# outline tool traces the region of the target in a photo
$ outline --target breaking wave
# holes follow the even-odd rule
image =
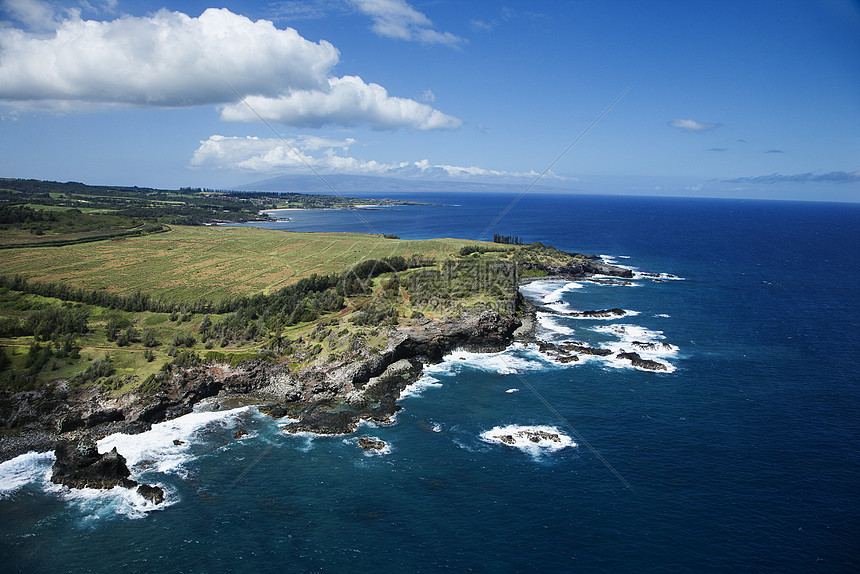
[[[556,452],[565,448],[578,446],[570,436],[566,435],[553,426],[534,426],[509,425],[501,427],[497,426],[487,431],[480,433],[480,438],[485,442],[516,448],[538,459],[550,453]]]

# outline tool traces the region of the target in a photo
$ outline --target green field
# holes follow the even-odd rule
[[[299,206],[332,207],[329,196],[237,194],[187,190],[175,191],[93,188],[79,184],[0,179],[0,389],[33,390],[50,381],[67,380],[75,387],[97,385],[110,392],[152,391],[169,378],[173,368],[185,368],[209,359],[232,364],[254,358],[287,363],[296,370],[352,359],[363,350],[384,348],[390,328],[421,324],[428,319],[455,319],[468,309],[492,309],[506,314],[515,311],[516,275],[519,263],[565,259],[566,255],[541,245],[505,245],[459,239],[401,240],[395,237],[352,233],[300,233],[241,226],[203,225],[227,217],[242,221],[256,217],[256,210],[294,200]]]
[[[269,293],[311,275],[343,272],[360,261],[400,255],[406,257],[416,254],[429,258],[440,259],[454,255],[464,246],[476,242],[458,239],[439,239],[419,241],[388,239],[373,235],[346,233],[301,233],[245,227],[212,226],[206,227],[172,226],[169,232],[123,239],[47,248],[19,248],[0,251],[2,274],[9,276],[18,274],[30,280],[41,282],[63,282],[75,287],[125,294],[141,291],[160,297],[188,301],[204,298],[214,300],[241,294]]]

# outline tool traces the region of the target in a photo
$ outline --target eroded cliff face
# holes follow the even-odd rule
[[[177,370],[157,391],[145,394],[130,393],[119,396],[101,392],[97,388],[75,389],[63,382],[53,383],[40,392],[9,393],[0,391],[0,422],[8,431],[0,442],[0,459],[4,460],[32,450],[53,450],[60,441],[91,441],[114,432],[138,433],[147,430],[152,424],[189,413],[197,403],[207,398],[241,396],[261,405],[261,410],[280,417],[288,414],[299,420],[286,430],[304,430],[322,433],[350,433],[362,417],[385,422],[400,408],[395,403],[402,390],[420,377],[423,364],[440,361],[445,353],[457,348],[473,351],[497,351],[507,347],[521,322],[515,315],[483,310],[462,312],[459,317],[432,321],[424,318],[409,326],[392,328],[387,335],[387,346],[380,351],[363,348],[349,356],[318,361],[301,370],[293,371],[284,363],[271,364],[261,360],[244,362],[237,367],[216,364]]]

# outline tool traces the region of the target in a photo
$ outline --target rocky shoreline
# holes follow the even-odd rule
[[[275,417],[289,416],[297,420],[284,426],[288,432],[306,431],[321,434],[345,434],[353,432],[362,418],[385,423],[401,408],[396,402],[403,390],[420,378],[424,364],[440,362],[445,354],[458,348],[474,352],[498,352],[515,340],[534,341],[536,307],[517,295],[517,310],[504,314],[489,309],[464,311],[455,319],[426,320],[404,327],[391,328],[386,347],[378,353],[363,349],[359,360],[335,360],[292,373],[285,364],[272,364],[259,360],[243,362],[236,367],[218,364],[176,370],[170,380],[152,394],[130,393],[118,396],[99,392],[96,388],[76,389],[63,380],[53,383],[38,391],[15,393],[0,390],[0,423],[6,429],[0,440],[0,462],[31,451],[56,451],[55,481],[74,488],[99,484],[99,469],[109,469],[103,473],[111,478],[101,486],[130,483],[120,452],[100,455],[95,451],[95,441],[117,432],[135,434],[148,430],[153,424],[187,414],[202,400],[216,397],[222,402],[238,396],[259,406],[260,411]],[[632,278],[630,270],[579,257],[561,267],[542,267],[549,279],[582,279],[596,274]],[[160,497],[146,485],[140,485],[141,493],[153,501]]]
[[[53,450],[62,441],[94,441],[116,432],[134,434],[148,430],[153,424],[190,413],[196,404],[207,398],[241,396],[260,405],[260,410],[277,417],[289,415],[299,421],[288,426],[289,431],[308,431],[323,434],[342,434],[351,432],[362,418],[386,423],[400,408],[396,402],[404,388],[420,378],[423,364],[441,361],[445,353],[458,348],[479,352],[499,351],[507,346],[522,323],[516,316],[485,311],[464,315],[456,321],[428,322],[424,325],[392,329],[388,336],[388,346],[379,353],[366,352],[359,362],[325,364],[292,374],[284,364],[270,364],[260,360],[245,362],[236,367],[214,364],[180,370],[156,393],[115,396],[92,389],[77,390],[61,380],[39,391],[18,393],[0,392],[0,415],[7,430],[0,442],[0,459],[6,460],[27,452]]]

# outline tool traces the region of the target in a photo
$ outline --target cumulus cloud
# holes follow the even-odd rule
[[[348,149],[358,143],[354,139],[334,140],[312,136],[304,136],[288,139],[213,135],[202,141],[190,161],[190,166],[194,168],[223,170],[267,174],[305,174],[309,164],[317,173],[409,177],[494,180],[492,179],[533,178],[538,176],[538,172],[515,172],[487,169],[476,166],[461,166],[442,164],[432,164],[428,159],[390,163],[361,159],[351,156]],[[549,173],[545,178],[558,180],[567,179]]]
[[[791,183],[860,183],[860,170],[852,172],[838,171],[823,173],[815,173],[811,172],[789,175],[775,174],[760,176],[746,177],[724,180],[729,183],[743,183],[766,184]]]
[[[427,44],[441,44],[451,46],[457,46],[464,43],[464,39],[448,32],[440,32],[434,29],[431,21],[422,13],[414,9],[404,0],[349,0],[360,11],[373,19],[372,31],[381,36],[408,41],[416,41]]]
[[[0,35],[0,100],[15,108],[75,109],[95,105],[116,105],[176,107],[223,104],[222,118],[232,121],[259,121],[243,103],[232,105],[238,92],[265,118],[300,127],[315,127],[327,124],[355,125],[366,124],[375,129],[409,128],[422,130],[459,128],[461,121],[415,100],[390,96],[382,86],[365,82],[357,76],[335,77],[330,73],[340,57],[337,49],[326,41],[310,42],[291,28],[280,29],[267,20],[254,21],[225,9],[208,9],[196,18],[163,9],[148,17],[124,16],[111,21],[82,20],[77,15],[65,15],[50,35],[7,26]],[[22,15],[26,7],[39,8],[38,0],[11,0]],[[33,15],[31,19],[52,19],[51,13]]]
[[[351,126],[361,123],[367,123],[374,129],[383,130],[404,127],[421,130],[456,129],[462,125],[462,121],[415,100],[390,96],[382,86],[374,83],[367,84],[357,75],[329,79],[327,90],[297,90],[279,97],[250,96],[241,102],[222,108],[221,116],[224,121],[255,121],[258,115],[268,121],[275,121],[294,126],[316,128],[332,124]]]
[[[209,9],[196,19],[181,13],[162,10],[150,17],[125,16],[112,21],[87,21],[74,18],[62,20],[53,37],[46,38],[17,29],[6,29],[0,39],[0,98],[7,100],[73,101],[121,103],[138,105],[181,106],[219,103],[233,99],[226,80],[238,91],[277,94],[285,87],[296,89],[318,89],[325,86],[329,70],[338,62],[338,51],[328,42],[313,43],[303,38],[293,29],[278,30],[271,22],[263,20],[255,22],[224,9]]]
[[[668,123],[669,126],[690,132],[702,132],[711,130],[719,127],[723,124],[715,123],[708,123],[700,122],[690,119],[675,119]]]
[[[354,141],[326,142],[321,138],[301,138],[284,141],[276,138],[236,137],[213,135],[205,141],[201,141],[190,162],[191,167],[218,169],[256,173],[270,173],[288,171],[296,168],[301,171],[307,170],[307,165],[313,166],[314,170],[328,173],[341,172],[370,174],[383,173],[392,167],[373,161],[364,161],[345,155],[339,155],[334,151],[339,148],[345,152]],[[314,156],[307,152],[325,149],[323,156]]]

